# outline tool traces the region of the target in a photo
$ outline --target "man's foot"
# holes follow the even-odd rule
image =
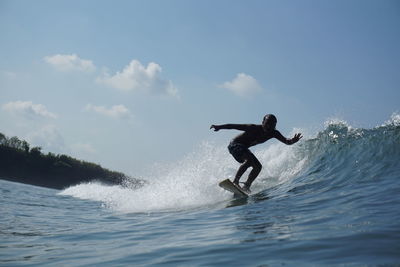
[[[252,193],[251,192],[251,191],[247,185],[245,183],[242,188],[241,186],[241,189],[248,194]]]
[[[234,184],[239,187],[240,187],[239,184],[239,180],[235,181],[237,180],[234,180],[233,183]]]

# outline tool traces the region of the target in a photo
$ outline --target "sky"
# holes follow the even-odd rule
[[[209,129],[211,124],[236,123],[260,123],[264,114],[273,113],[279,118],[277,128],[288,138],[297,129],[307,132],[323,128],[324,122],[332,118],[344,120],[354,127],[372,128],[383,123],[400,110],[400,1],[341,0],[295,1],[184,0],[108,1],[91,0],[81,1],[42,1],[0,0],[0,131],[8,136],[17,136],[48,152],[67,154],[81,159],[98,163],[104,167],[134,175],[142,172],[157,163],[175,162],[192,151],[203,142],[227,143],[237,133],[229,131],[215,133]]]

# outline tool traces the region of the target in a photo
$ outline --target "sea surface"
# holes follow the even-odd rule
[[[369,129],[354,128],[342,121],[328,121],[322,130],[292,146],[273,142],[255,147],[253,151],[263,164],[263,171],[252,187],[253,193],[248,199],[234,199],[231,194],[218,187],[218,181],[233,177],[238,166],[228,153],[226,147],[205,141],[179,162],[169,165],[155,165],[144,178],[147,182],[141,185],[129,180],[122,186],[109,186],[94,182],[73,186],[60,191],[0,180],[0,266],[327,266],[400,266],[400,115],[394,114],[391,119],[380,126]]]

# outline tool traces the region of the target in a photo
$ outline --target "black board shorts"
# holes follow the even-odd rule
[[[237,161],[242,164],[245,160],[244,155],[252,152],[244,145],[239,143],[232,142],[228,145],[228,149],[230,153],[235,159]]]

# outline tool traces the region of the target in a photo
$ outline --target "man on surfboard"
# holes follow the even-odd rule
[[[214,131],[218,131],[222,129],[233,129],[242,131],[244,132],[233,138],[228,147],[229,152],[235,159],[237,161],[242,164],[239,168],[235,176],[233,183],[239,186],[239,181],[241,177],[248,168],[252,166],[252,170],[250,173],[246,182],[244,183],[243,190],[250,192],[249,188],[260,172],[263,166],[249,149],[252,146],[263,143],[271,138],[275,138],[288,145],[298,142],[302,137],[301,133],[295,134],[293,138],[289,139],[284,137],[279,131],[275,129],[277,122],[276,116],[267,113],[264,117],[261,125],[251,124],[233,124],[211,125],[210,129],[214,129]]]

